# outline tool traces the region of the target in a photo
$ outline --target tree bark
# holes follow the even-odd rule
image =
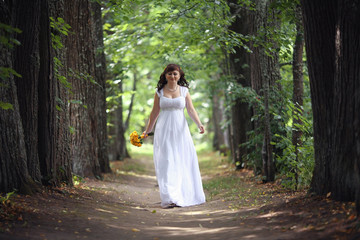
[[[116,127],[115,131],[116,135],[115,150],[115,159],[118,160],[124,160],[124,158],[129,158],[130,156],[128,152],[126,147],[125,132],[126,131],[124,122],[123,117],[123,103],[122,96],[120,96],[119,99],[119,103],[118,107],[115,111],[115,121]],[[122,81],[118,84],[120,92],[123,92]],[[130,110],[129,108],[129,112],[130,114]]]
[[[39,110],[38,101],[38,83],[40,65],[39,60],[39,53],[40,7],[40,0],[28,1],[13,1],[13,11],[14,26],[22,30],[22,33],[17,35],[16,37],[22,44],[14,49],[13,68],[16,71],[23,76],[21,78],[17,77],[14,78],[16,84],[20,113],[24,132],[27,160],[27,165],[29,173],[33,180],[37,182],[41,182],[40,166],[39,162],[38,143],[38,114]]]
[[[98,156],[101,172],[106,173],[111,172],[109,163],[108,146],[107,122],[106,103],[106,61],[104,52],[103,33],[103,23],[102,18],[101,7],[98,2],[91,2],[91,6],[93,13],[92,17],[94,22],[93,27],[93,36],[95,43],[95,71],[96,81],[99,86],[95,89],[97,90],[96,96],[98,96],[98,100],[96,102],[96,114],[98,117],[97,135],[98,152]]]
[[[250,57],[251,75],[251,86],[256,92],[264,98],[264,107],[263,122],[255,121],[255,129],[262,129],[264,138],[262,149],[263,174],[265,182],[273,181],[275,176],[275,168],[273,158],[273,148],[271,144],[271,139],[272,137],[270,125],[272,120],[269,110],[270,103],[269,100],[271,92],[276,88],[275,83],[280,77],[278,58],[278,53],[272,52],[270,56],[265,53],[264,47],[256,47],[252,44],[253,53]],[[279,28],[279,21],[276,17],[274,10],[268,9],[272,1],[266,0],[255,0],[256,10],[253,15],[252,24],[253,27],[251,31],[255,35],[257,35],[262,26],[265,31],[268,27]],[[270,33],[265,32],[265,34],[261,40],[265,42],[272,41],[266,36]]]
[[[68,70],[68,80],[72,85],[72,90],[73,94],[70,106],[70,124],[75,130],[71,137],[71,150],[73,170],[75,174],[82,176],[97,177],[101,177],[100,165],[98,158],[99,151],[97,142],[98,118],[95,111],[96,107],[97,96],[96,96],[98,85],[94,83],[95,75],[95,58],[93,33],[90,1],[76,1],[64,0],[65,16],[65,21],[72,27],[71,30],[74,34],[70,34],[66,39],[66,66]]]
[[[330,167],[329,165],[333,149],[330,143],[332,138],[331,127],[333,120],[334,85],[335,49],[336,3],[334,1],[319,1],[315,2],[307,1],[302,1],[302,9],[303,13],[306,50],[308,61],[308,65],[312,100],[313,116],[314,139],[315,161],[315,167],[311,187],[312,190],[320,194],[324,194],[331,192],[330,173]],[[319,9],[320,3],[327,4],[326,11]]]
[[[45,141],[51,142],[51,146],[47,149],[43,149],[44,154],[40,154],[40,163],[42,166],[42,174],[49,177],[50,181],[46,184],[60,185],[62,183],[72,184],[72,170],[70,152],[69,109],[68,103],[69,93],[66,87],[63,86],[56,77],[56,73],[62,76],[66,76],[66,71],[65,67],[56,67],[54,61],[54,56],[66,66],[65,49],[52,49],[51,42],[50,32],[57,35],[60,33],[49,27],[49,17],[58,18],[64,18],[64,0],[52,0],[50,1],[42,1],[42,10],[41,33],[43,37],[39,38],[43,41],[40,53],[41,59],[41,63],[40,80],[43,84],[48,86],[42,95],[40,106],[43,108],[42,118],[44,123],[48,122],[48,129],[39,129],[39,132],[45,132],[44,137],[38,139],[42,146]],[[65,44],[66,35],[61,35],[62,42]],[[44,125],[39,123],[39,126]]]
[[[24,138],[24,133],[22,125],[17,97],[17,91],[14,79],[11,74],[10,77],[2,78],[0,89],[0,101],[12,104],[13,108],[6,110],[0,107],[0,188],[0,192],[9,192],[15,189],[19,190],[22,193],[29,194],[37,188],[28,171],[26,150]],[[12,58],[13,51],[3,44],[0,44],[0,66],[13,69]],[[2,1],[0,3],[0,22],[8,25],[12,25],[12,9],[9,3]],[[1,36],[12,37],[11,35],[0,29]]]
[[[359,168],[360,134],[360,94],[360,86],[359,82],[360,74],[360,31],[359,27],[360,17],[360,3],[355,1],[342,1],[338,0],[324,1],[317,1],[303,0],[301,3],[303,12],[306,46],[307,53],[314,119],[314,133],[315,167],[311,186],[311,190],[318,194],[325,194],[329,192],[334,199],[350,201],[356,200],[358,213],[360,215],[360,172]]]
[[[212,119],[214,127],[213,148],[216,151],[220,151],[220,153],[226,154],[225,136],[222,128],[221,125],[224,119],[224,110],[223,108],[224,102],[218,91],[218,89],[214,89],[212,92]]]
[[[302,19],[301,10],[301,6],[297,4],[295,12],[296,16],[295,18],[296,20],[296,27],[297,33],[294,45],[293,56],[293,103],[295,108],[293,112],[293,124],[292,139],[292,143],[295,147],[295,153],[296,157],[295,161],[298,162],[298,157],[299,153],[298,149],[301,144],[301,140],[302,132],[296,125],[297,124],[301,125],[302,123],[301,119],[299,118],[303,113],[302,109],[303,105],[303,94],[304,90],[303,81],[303,60],[302,62],[303,55],[304,39]],[[298,176],[297,169],[294,170],[296,182],[296,189],[298,184]]]
[[[237,169],[242,169],[245,165],[245,157],[247,153],[246,147],[240,145],[247,142],[247,133],[250,129],[251,125],[251,116],[250,107],[247,99],[238,98],[235,102],[231,109],[232,121],[232,143],[233,145],[231,149],[233,149],[232,156]],[[231,76],[234,78],[235,82],[243,87],[251,87],[250,72],[250,57],[248,52],[242,47],[234,47],[235,53],[229,54]],[[229,3],[231,13],[235,18],[229,29],[237,33],[248,35],[250,31],[250,17],[247,9],[237,4],[238,1],[228,1]]]

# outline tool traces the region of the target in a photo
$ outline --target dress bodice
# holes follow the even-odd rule
[[[180,96],[176,98],[168,98],[163,95],[163,89],[160,90],[160,94],[158,91],[157,93],[160,98],[160,106],[161,110],[181,110],[185,108],[186,103],[185,99],[187,91],[187,88],[185,87],[179,86],[180,88]]]

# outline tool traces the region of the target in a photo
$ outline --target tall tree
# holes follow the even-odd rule
[[[70,26],[66,27],[66,23],[63,22],[64,16],[64,0],[53,0],[49,1],[41,1],[41,43],[40,53],[41,65],[39,83],[41,87],[39,96],[40,106],[42,114],[39,132],[43,134],[39,141],[44,148],[41,148],[40,160],[42,175],[49,180],[48,184],[58,185],[61,183],[72,183],[72,170],[70,152],[69,107],[67,103],[69,99],[69,93],[68,86],[60,81],[66,76],[66,70],[62,65],[66,60],[65,52],[62,46],[65,44],[66,32]],[[59,47],[54,47],[60,43],[56,43],[56,37],[61,38],[61,43]],[[45,144],[46,141],[51,144]]]
[[[106,173],[111,171],[109,163],[108,150],[107,118],[106,109],[106,61],[104,52],[103,33],[103,25],[101,9],[101,5],[97,1],[92,1],[91,4],[93,27],[93,36],[95,44],[95,80],[98,85],[96,89],[96,95],[98,99],[96,102],[96,108],[95,112],[100,115],[98,115],[97,138],[98,158],[101,170],[101,172]]]
[[[70,124],[74,129],[71,140],[71,150],[73,170],[75,174],[82,176],[90,176],[101,177],[101,172],[98,156],[99,152],[98,137],[97,133],[100,129],[98,123],[101,112],[96,112],[100,109],[96,107],[98,99],[97,92],[97,88],[101,87],[95,80],[95,43],[93,31],[93,20],[91,14],[92,9],[90,1],[74,1],[64,0],[65,16],[65,20],[71,27],[74,34],[70,34],[66,39],[66,65],[68,72],[67,76],[72,88],[72,92],[70,110]]]
[[[12,58],[12,53],[13,51],[9,45],[1,43],[0,46],[0,65],[1,69],[0,96],[0,103],[3,104],[7,103],[7,109],[2,105],[0,109],[0,185],[0,191],[7,192],[17,189],[24,193],[28,194],[32,192],[35,184],[28,171],[26,149],[25,147],[24,136],[17,97],[17,92],[13,74],[5,74],[13,69]],[[8,26],[0,26],[0,34],[8,39],[13,38],[13,33],[11,25],[12,8],[8,4],[1,0],[0,5],[0,22]]]
[[[121,96],[120,95],[118,104],[115,115],[115,126],[116,124],[115,131],[116,135],[115,140],[115,159],[119,160],[123,160],[125,158],[130,157],[126,147],[125,132],[127,128],[126,123],[127,121],[124,122],[123,113],[124,108],[123,105],[123,97]],[[123,81],[120,81],[118,85],[119,87],[120,92],[123,92]],[[129,113],[127,119],[130,119],[131,111],[131,107],[129,107]],[[136,79],[134,79],[134,87],[136,91]],[[132,98],[132,100],[130,106],[132,106],[134,95],[133,93]]]
[[[251,128],[251,115],[249,102],[241,96],[236,99],[231,109],[232,131],[231,130],[232,156],[237,169],[244,168],[244,159],[247,153],[246,147],[240,145],[247,141],[247,133]],[[230,69],[230,73],[235,82],[242,87],[251,87],[250,70],[250,53],[242,46],[234,46],[234,52],[229,54]],[[228,28],[236,34],[247,35],[250,33],[251,22],[249,10],[244,6],[239,5],[237,1],[228,1],[233,20],[232,24]]]
[[[360,5],[358,1],[325,0],[319,1],[301,0],[304,23],[306,48],[308,63],[312,100],[314,123],[314,133],[315,167],[311,186],[311,190],[319,194],[325,194],[331,192],[331,196],[338,200],[356,200],[358,213],[360,214],[360,117],[360,85],[358,80],[360,76],[360,30],[359,26],[360,18]]]
[[[59,185],[63,183],[72,184],[72,166],[73,160],[69,152],[83,154],[81,160],[85,160],[87,164],[74,164],[77,173],[84,176],[100,176],[100,165],[102,173],[110,171],[107,153],[107,148],[105,92],[105,65],[102,44],[102,27],[100,6],[96,3],[87,1],[72,3],[61,0],[37,1],[32,2],[17,0],[0,2],[1,16],[0,32],[10,41],[1,42],[1,80],[0,89],[2,98],[0,102],[1,111],[0,126],[2,136],[0,160],[1,164],[0,185],[1,191],[10,191],[14,189],[29,193],[36,188],[36,183],[47,185]],[[68,34],[69,25],[65,22],[64,17],[74,24],[73,34],[64,41],[63,36]],[[11,49],[11,45],[16,37],[22,44],[18,47]],[[70,142],[70,131],[74,131],[73,137],[80,140]],[[15,35],[16,30],[14,26],[23,30],[21,34]],[[99,48],[99,54],[95,55],[95,48]],[[70,123],[76,127],[71,129]],[[72,80],[71,85],[67,80]],[[69,100],[72,104],[69,108]]]
[[[269,108],[271,103],[269,99],[273,88],[276,88],[275,83],[280,77],[278,58],[278,52],[270,52],[266,53],[267,50],[263,44],[256,46],[257,44],[253,42],[252,47],[253,53],[250,57],[251,73],[251,83],[252,87],[257,93],[263,97],[264,101],[264,111],[262,123],[259,122],[255,123],[255,128],[259,128],[263,130],[263,135],[262,156],[264,181],[273,181],[275,176],[275,171],[273,157],[273,148],[271,144],[271,140],[272,136],[270,122],[271,124],[272,118]],[[263,43],[270,43],[275,46],[274,42],[271,38],[270,29],[275,29],[279,27],[279,22],[276,15],[276,10],[271,7],[272,0],[258,0],[254,1],[256,8],[254,12],[252,20],[252,33]],[[273,50],[277,47],[272,46]]]
[[[224,119],[224,102],[222,94],[217,90],[219,89],[212,89],[212,113],[213,129],[214,133],[213,142],[213,148],[215,151],[219,151],[222,153],[226,153],[226,144],[224,130],[223,131],[222,126]]]
[[[297,32],[294,45],[293,58],[293,102],[294,106],[293,115],[293,121],[292,144],[294,145],[296,158],[295,161],[298,162],[299,148],[301,144],[301,140],[302,132],[297,125],[301,125],[302,121],[300,117],[303,113],[303,96],[304,92],[303,73],[303,58],[304,38],[302,18],[301,11],[301,7],[298,3],[295,10],[296,32]],[[295,170],[296,188],[298,184],[298,172],[296,168]]]
[[[17,88],[17,92],[20,112],[24,133],[27,156],[27,163],[29,174],[36,181],[40,183],[41,179],[39,159],[38,132],[38,123],[39,103],[38,99],[39,73],[40,64],[39,63],[39,41],[40,5],[40,0],[30,2],[28,1],[13,1],[13,12],[14,26],[22,30],[22,33],[17,35],[17,39],[21,42],[21,45],[15,48],[14,57],[14,69],[23,77],[15,77],[15,81]]]

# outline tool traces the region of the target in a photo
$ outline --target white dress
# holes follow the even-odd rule
[[[154,164],[159,187],[161,202],[161,206],[165,207],[171,204],[175,204],[182,207],[200,204],[205,202],[205,196],[204,194],[197,156],[194,145],[184,113],[184,109],[186,105],[185,99],[188,89],[180,86],[181,96],[173,99],[163,96],[163,88],[160,93],[156,91],[159,97],[161,111],[157,120],[154,138]]]

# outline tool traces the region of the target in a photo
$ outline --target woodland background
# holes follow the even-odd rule
[[[156,84],[160,74],[168,63],[179,63],[186,74],[195,106],[208,131],[204,136],[193,134],[197,147],[211,148],[228,156],[237,169],[250,168],[264,182],[280,179],[284,186],[293,189],[305,188],[314,193],[345,201],[356,201],[360,213],[360,114],[360,27],[360,5],[357,1],[323,0],[316,1],[264,0],[213,0],[174,0],[170,1],[126,0],[93,1],[45,0],[24,1],[18,0],[0,1],[0,53],[1,57],[0,110],[0,192],[10,192],[16,190],[23,193],[33,193],[42,185],[58,186],[62,184],[71,185],[75,177],[102,178],[102,173],[110,172],[109,161],[129,157],[127,137],[134,129],[141,133],[150,114]],[[193,133],[197,132],[195,124],[189,124]]]

